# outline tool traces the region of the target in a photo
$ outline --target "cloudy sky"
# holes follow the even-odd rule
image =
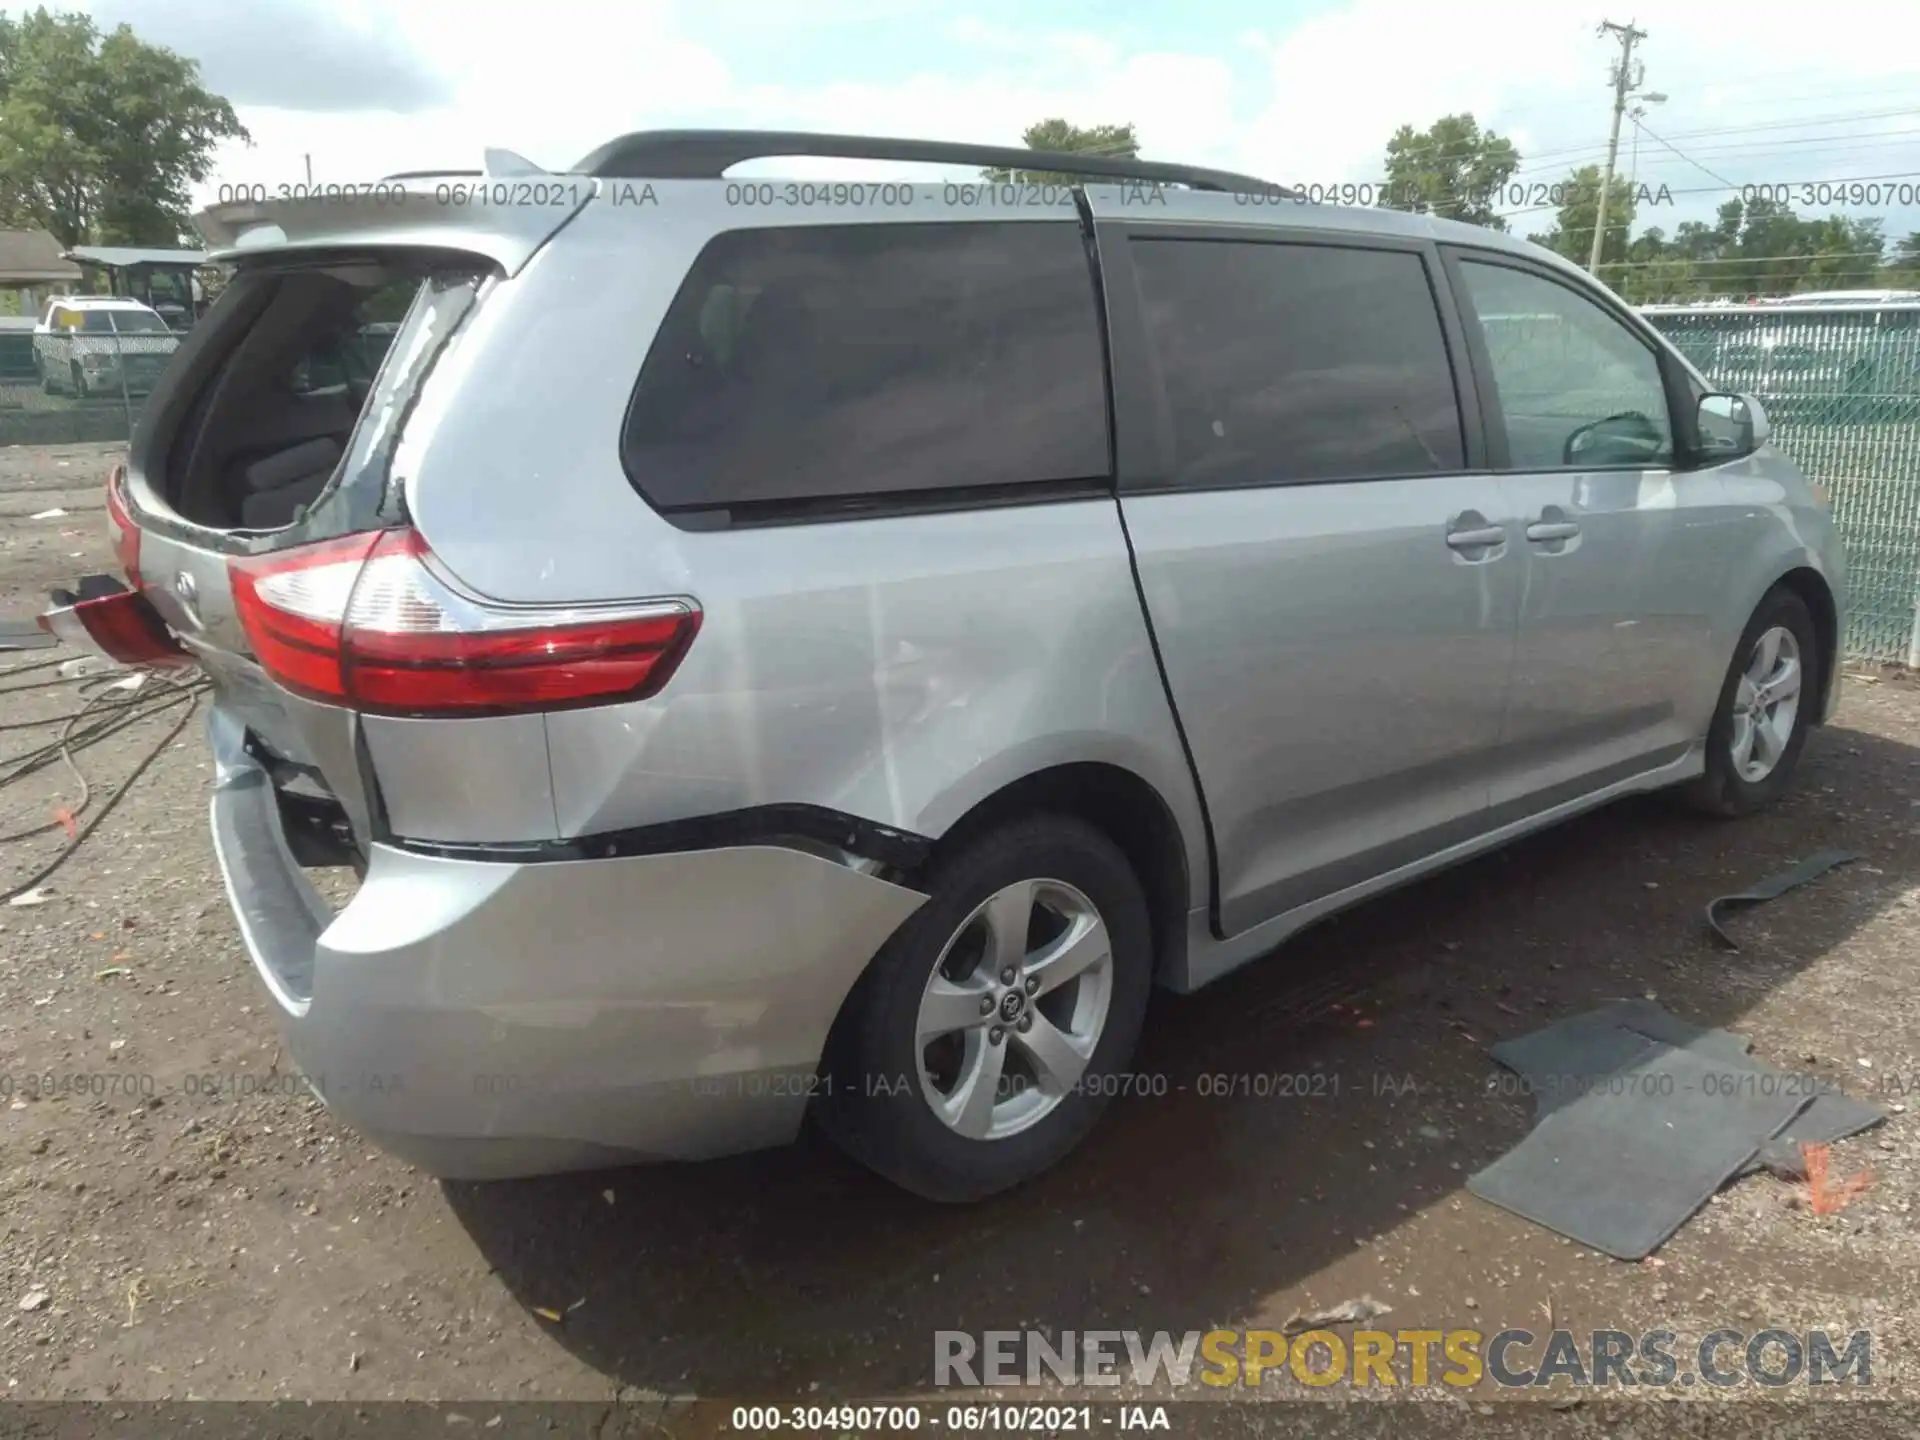
[[[1396,126],[1466,109],[1515,141],[1526,163],[1515,183],[1550,182],[1605,155],[1611,45],[1594,34],[1599,19],[1635,20],[1644,31],[1645,89],[1668,95],[1623,135],[1621,164],[1674,196],[1635,227],[1706,217],[1742,183],[1920,185],[1920,6],[1888,0],[1828,0],[1823,5],[1647,0],[1615,14],[1579,0],[1192,0],[1148,6],[1057,0],[391,0],[92,0],[81,7],[199,60],[207,83],[234,102],[255,143],[225,152],[213,183],[300,181],[310,156],[315,180],[369,179],[397,169],[477,167],[482,146],[502,146],[559,169],[624,130],[669,126],[793,128],[1017,143],[1026,124],[1056,114],[1079,123],[1135,121],[1149,157],[1217,164],[1288,183],[1377,180],[1384,143]],[[1887,215],[1890,236],[1920,229],[1920,206],[1811,206]],[[852,164],[826,162],[807,173],[873,174]],[[1517,214],[1514,229],[1546,228],[1547,215]]]

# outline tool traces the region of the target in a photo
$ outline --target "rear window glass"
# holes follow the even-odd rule
[[[179,516],[218,529],[274,530],[307,520],[309,535],[374,524],[391,514],[388,457],[402,427],[396,424],[425,372],[473,304],[480,277],[458,258],[402,256],[389,265],[346,259],[336,266],[303,264],[240,271],[206,319],[198,365],[169,373],[192,394],[175,430],[153,434],[160,458],[140,457],[150,481],[164,467],[166,500]]]
[[[646,498],[662,510],[750,507],[1104,478],[1110,473],[1103,358],[1089,262],[1077,223],[1039,222],[881,225],[745,230],[719,235],[704,249],[665,317],[642,369],[626,423],[624,453],[629,475]]]
[[[1175,483],[1196,488],[1420,475],[1459,470],[1464,463],[1461,418],[1437,306],[1421,257],[1409,252],[1317,245],[1136,239],[1131,251],[1149,333],[1165,389]]]
[[[296,396],[345,390],[354,392],[356,403],[363,400],[381,366],[399,326],[390,320],[373,318],[397,314],[404,316],[419,289],[419,281],[411,276],[375,291],[335,327],[324,329],[314,336],[308,349],[295,360],[288,377],[287,389]]]
[[[169,328],[163,318],[156,313],[142,311],[127,310],[111,312],[113,326],[119,333],[169,333]]]

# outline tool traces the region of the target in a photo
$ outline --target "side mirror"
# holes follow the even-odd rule
[[[1770,424],[1760,403],[1751,396],[1731,393],[1710,393],[1700,398],[1697,416],[1697,425],[1701,458],[1708,463],[1741,458],[1751,454],[1767,441],[1770,435]]]

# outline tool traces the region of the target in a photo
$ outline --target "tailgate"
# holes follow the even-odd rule
[[[125,505],[138,536],[138,569],[147,597],[211,679],[220,711],[239,726],[279,781],[338,800],[363,846],[370,836],[369,792],[357,717],[350,710],[295,695],[272,680],[257,661],[236,609],[231,561],[398,524],[401,501],[389,478],[395,445],[427,378],[488,290],[515,273],[593,194],[594,181],[567,177],[497,181],[427,177],[362,186],[331,186],[311,196],[221,205],[195,218],[215,257],[237,265],[226,291],[183,343],[132,436],[126,474]]]
[[[363,845],[372,832],[354,717],[346,709],[293,696],[258,665],[236,606],[231,561],[390,525],[395,501],[388,484],[392,447],[426,377],[476,303],[486,278],[472,271],[416,273],[409,263],[390,273],[359,258],[347,285],[325,267],[284,274],[270,267],[236,277],[219,311],[202,321],[204,346],[164,379],[152,408],[163,420],[135,431],[127,472],[125,507],[138,534],[137,565],[146,597],[209,676],[221,710],[243,728],[272,770],[318,798],[337,798]],[[382,317],[397,308],[403,317],[397,326]]]
[[[218,710],[242,729],[277,780],[317,800],[336,799],[362,848],[371,838],[370,798],[358,756],[355,716],[349,711],[292,695],[271,681],[253,657],[234,608],[226,556],[150,532],[142,536],[140,560],[145,595],[210,679]]]
[[[317,762],[288,713],[289,696],[269,681],[254,660],[234,609],[225,557],[152,532],[142,536],[140,561],[146,596],[206,672],[219,703],[286,758],[308,766]]]

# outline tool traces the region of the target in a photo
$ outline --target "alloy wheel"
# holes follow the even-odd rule
[[[1736,774],[1748,784],[1764,780],[1777,767],[1792,737],[1800,704],[1803,675],[1800,646],[1791,629],[1776,625],[1758,637],[1738,680],[1733,705],[1733,723],[1730,744],[1731,757]]]
[[[928,981],[918,1009],[915,1051],[919,1061],[921,1093],[939,1120],[969,1139],[998,1140],[1025,1130],[1053,1111],[1078,1085],[1104,1030],[1113,993],[1114,963],[1107,926],[1093,903],[1082,892],[1058,880],[1032,879],[1003,887],[983,901],[950,936]]]

